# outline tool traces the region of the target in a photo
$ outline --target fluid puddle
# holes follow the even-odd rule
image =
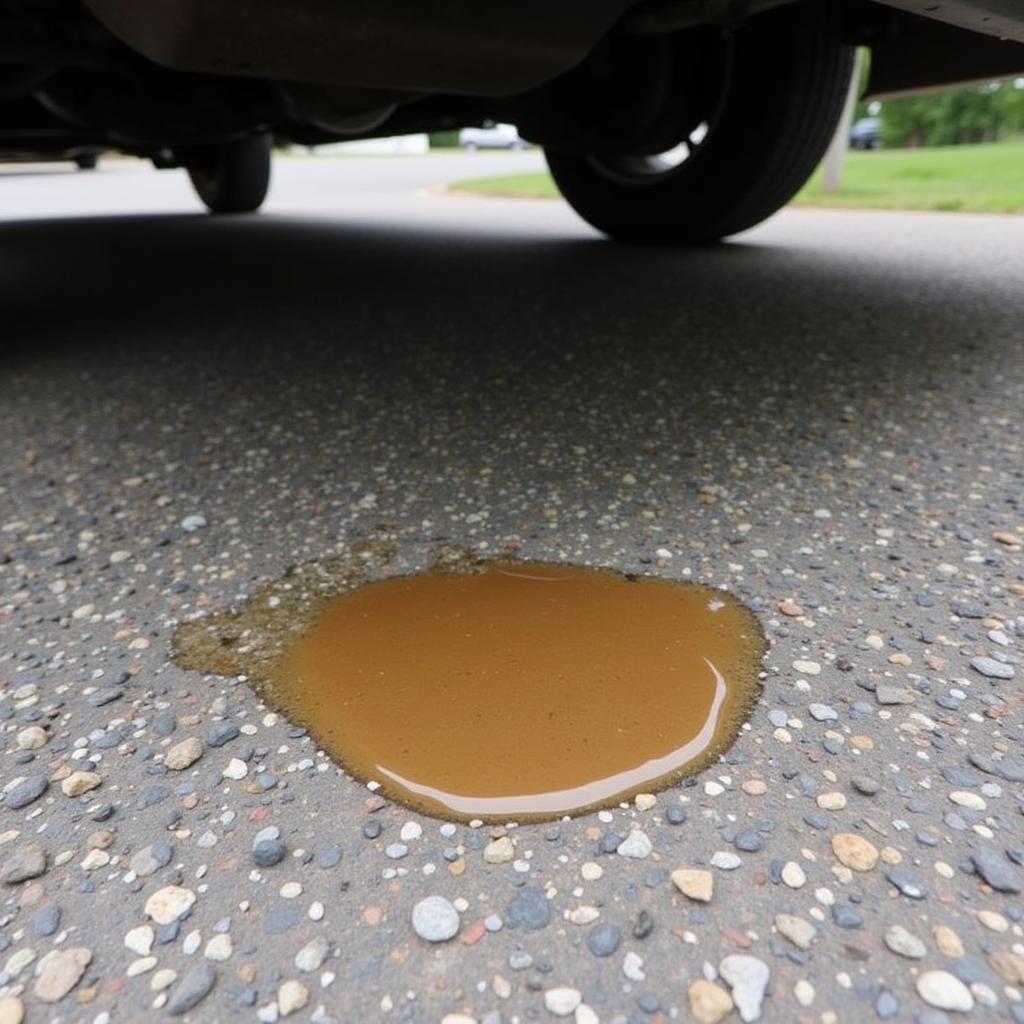
[[[453,567],[366,583],[321,603],[297,635],[288,639],[262,680],[261,695],[290,718],[306,726],[322,748],[356,777],[379,782],[385,795],[420,810],[445,817],[507,821],[556,817],[614,803],[638,792],[655,790],[705,766],[731,744],[760,689],[759,670],[766,643],[754,615],[728,593],[700,586],[561,564],[510,561],[477,563],[470,569]],[[209,645],[224,658],[226,643]]]

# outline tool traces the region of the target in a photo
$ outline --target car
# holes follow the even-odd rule
[[[480,127],[471,126],[461,129],[458,137],[460,147],[472,151],[479,149],[490,148],[519,150],[525,148],[525,144],[514,125],[499,123],[491,123]]]
[[[881,148],[882,143],[881,139],[882,123],[881,118],[869,116],[857,120],[852,126],[850,132],[850,146],[855,149],[870,150]]]
[[[58,156],[79,147],[144,156],[159,168],[185,168],[201,201],[214,213],[254,212],[267,194],[273,141],[308,146],[345,140],[508,124],[541,148],[562,194],[585,220],[612,238],[634,242],[702,244],[745,230],[771,215],[799,189],[825,152],[847,101],[856,46],[871,49],[869,92],[886,95],[1024,72],[1024,4],[1001,0],[961,0],[943,5],[916,0],[581,0],[523,0],[512,6],[467,0],[378,0],[370,5],[344,0],[1,0],[0,13],[0,157],[28,152]]]

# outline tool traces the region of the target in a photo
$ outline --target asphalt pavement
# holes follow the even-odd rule
[[[20,168],[0,174],[0,897],[0,1021],[129,1022],[178,1014],[191,1021],[483,1022],[866,1021],[1024,1020],[1024,763],[1020,661],[1024,638],[1024,218],[794,209],[724,245],[687,251],[611,245],[557,203],[442,196],[438,184],[540,163],[533,153],[281,161],[264,214],[233,219],[203,216],[182,175],[122,164],[92,173]],[[500,828],[450,825],[387,803],[332,764],[303,731],[261,702],[242,678],[189,673],[172,662],[174,628],[353,558],[379,576],[428,568],[449,545],[694,580],[728,588],[756,611],[770,641],[762,699],[725,759],[674,789],[571,821]]]

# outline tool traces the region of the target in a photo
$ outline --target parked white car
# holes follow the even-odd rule
[[[485,127],[467,127],[460,130],[459,135],[459,146],[470,151],[487,148],[512,149],[517,150],[525,148],[526,144],[519,135],[516,127],[512,124],[496,123]]]

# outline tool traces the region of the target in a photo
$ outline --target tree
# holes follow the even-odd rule
[[[940,93],[887,100],[881,103],[882,135],[885,145],[894,147],[948,145],[996,141],[1024,133],[1024,78],[958,88]]]

